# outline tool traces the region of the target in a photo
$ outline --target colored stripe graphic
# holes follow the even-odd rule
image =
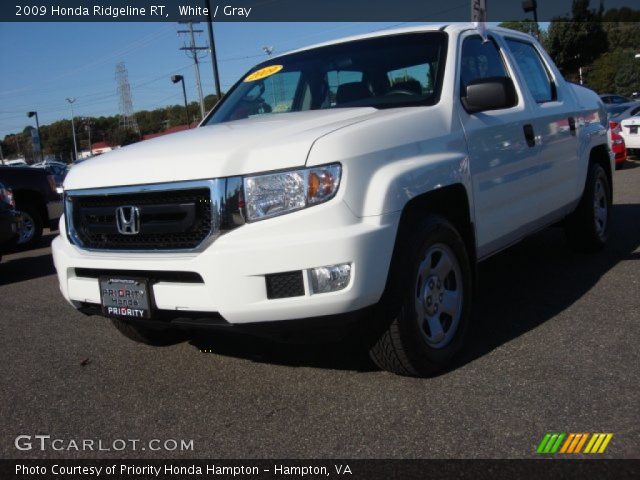
[[[609,433],[594,433],[591,438],[584,453],[588,453],[592,454],[597,453],[604,453],[613,435]]]
[[[586,441],[589,436],[589,434],[587,433],[583,433],[580,441],[576,447],[574,453],[580,453],[581,450]]]
[[[567,450],[573,441],[575,437],[575,433],[571,433],[567,438],[561,449],[559,453],[561,453],[563,454],[567,452]]]
[[[584,453],[589,454],[604,453],[613,436],[612,433],[568,433],[549,432],[544,435],[536,450],[537,454],[553,454],[557,453],[566,454],[575,454]]]
[[[557,452],[562,442],[566,435],[565,433],[547,433],[543,438],[537,448],[537,453],[549,454],[553,454]]]

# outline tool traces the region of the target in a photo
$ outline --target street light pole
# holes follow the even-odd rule
[[[74,115],[73,104],[76,100],[75,96],[70,98],[69,97],[65,99],[70,105],[71,106],[72,122],[72,129],[74,148],[74,152],[75,156],[74,158],[74,162],[78,160],[78,155],[76,139],[74,120]]]
[[[522,3],[522,7],[525,13],[533,12],[533,15],[535,26],[536,37],[539,41],[540,35],[538,22],[537,9],[537,0],[524,0]]]
[[[40,144],[40,154],[41,162],[44,162],[43,151],[42,139],[41,134],[39,123],[38,115],[37,111],[31,111],[26,114],[30,118],[34,116],[35,116],[38,135],[38,139]]]
[[[178,82],[182,83],[183,96],[184,100],[186,120],[187,120],[187,124],[191,129],[191,122],[189,116],[188,105],[185,85],[184,78],[182,75],[172,75],[171,80],[174,84]]]

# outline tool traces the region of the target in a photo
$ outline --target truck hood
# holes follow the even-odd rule
[[[269,115],[202,127],[141,142],[121,148],[86,161],[73,167],[65,179],[64,186],[67,190],[157,183],[223,177],[304,166],[313,143],[319,138],[335,130],[366,120],[378,112],[373,107],[361,108],[322,110]]]

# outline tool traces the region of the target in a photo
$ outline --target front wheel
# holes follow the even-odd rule
[[[577,208],[568,218],[565,224],[565,233],[570,245],[576,250],[586,252],[596,251],[604,247],[609,236],[611,217],[611,188],[605,171],[601,165],[592,162],[589,167],[585,188],[580,202]]]
[[[399,238],[385,294],[379,306],[384,328],[381,334],[370,349],[370,357],[381,368],[397,374],[415,376],[431,375],[447,367],[461,348],[468,327],[471,311],[472,276],[470,263],[464,242],[455,228],[444,218],[433,215],[421,220],[411,227],[412,233]]]

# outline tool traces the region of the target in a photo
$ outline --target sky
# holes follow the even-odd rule
[[[0,63],[2,70],[0,77],[0,138],[35,124],[34,119],[27,118],[26,111],[37,110],[41,126],[71,116],[70,104],[65,101],[66,97],[76,98],[73,108],[76,116],[115,115],[119,110],[119,98],[116,91],[115,66],[120,60],[126,63],[135,111],[183,103],[180,85],[170,83],[171,74],[184,74],[189,102],[197,101],[197,94],[193,63],[180,48],[185,40],[175,32],[186,27],[174,23],[0,23]],[[274,46],[274,54],[335,38],[409,24],[387,23],[217,23],[214,28],[222,89],[226,90],[251,67],[266,58],[262,46]],[[201,75],[205,95],[214,93],[212,68],[208,58],[202,58]],[[207,45],[206,23],[194,26],[205,31],[196,39],[199,45]]]

